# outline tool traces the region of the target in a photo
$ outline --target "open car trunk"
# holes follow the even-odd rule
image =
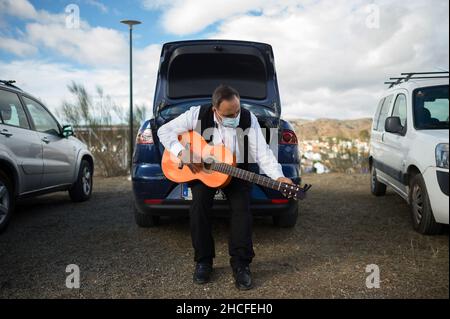
[[[230,85],[239,91],[242,101],[268,108],[278,117],[281,112],[272,49],[269,44],[242,41],[220,40],[199,40],[197,41],[185,41],[166,43],[162,49],[158,81],[155,93],[154,110],[155,117],[165,108],[177,104],[183,104],[190,101],[197,101],[201,99],[210,100],[214,89],[221,84]]]

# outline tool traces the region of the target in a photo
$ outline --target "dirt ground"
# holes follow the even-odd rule
[[[136,227],[131,209],[131,185],[127,178],[95,179],[95,192],[90,202],[73,204],[66,193],[59,193],[21,202],[7,232],[0,236],[0,298],[269,298],[449,298],[449,235],[448,228],[439,236],[423,236],[412,231],[407,204],[390,190],[384,198],[374,198],[369,191],[369,175],[321,175],[306,175],[303,180],[314,185],[309,198],[301,203],[299,223],[294,229],[280,229],[273,226],[270,218],[256,219],[254,225],[254,247],[256,255],[251,267],[255,282],[255,289],[242,293],[235,289],[228,261],[227,238],[229,229],[227,219],[214,219],[216,246],[215,272],[212,283],[202,286],[194,285],[192,281],[193,259],[188,220],[184,218],[165,219],[158,228],[144,229]],[[81,289],[66,289],[66,267],[69,263],[78,265],[81,273]],[[367,289],[366,284],[366,267],[375,263],[380,269],[380,288]]]

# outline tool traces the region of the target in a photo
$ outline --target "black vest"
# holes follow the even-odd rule
[[[243,155],[243,163],[239,163],[238,166],[244,169],[248,169],[248,137],[246,134],[242,134],[244,131],[251,127],[251,113],[247,110],[241,107],[240,112],[240,119],[238,127],[242,130],[237,130],[237,134],[236,136],[238,144],[240,154]],[[202,136],[206,129],[211,129],[215,127],[214,117],[214,113],[211,104],[206,104],[201,106],[198,118],[200,127],[197,127],[197,132],[200,132]],[[209,143],[213,140],[213,135],[209,136],[204,136],[206,141]]]

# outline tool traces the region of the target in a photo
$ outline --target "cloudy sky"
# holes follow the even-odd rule
[[[97,84],[117,102],[126,107],[128,97],[128,31],[119,21],[123,19],[138,19],[144,22],[134,30],[134,60],[135,103],[145,104],[151,109],[161,46],[166,41],[209,38],[250,40],[270,43],[274,50],[284,118],[355,118],[372,116],[385,79],[406,71],[449,70],[449,0],[376,1],[348,0],[229,0],[225,1],[205,0],[136,0],[132,1],[80,0],[65,1],[61,0],[0,0],[0,79],[15,79],[20,86],[42,100],[54,111],[69,95],[66,87],[72,80],[83,84],[93,92]],[[69,13],[72,8],[79,12],[79,26]]]

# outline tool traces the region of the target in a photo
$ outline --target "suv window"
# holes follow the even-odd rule
[[[30,114],[35,126],[35,128],[37,131],[54,135],[60,135],[60,129],[58,124],[51,114],[40,104],[37,102],[28,98],[24,97],[24,101]]]
[[[390,95],[385,98],[378,117],[377,125],[375,130],[382,132],[384,132],[385,123],[386,119],[388,116],[389,109],[393,98],[393,95]]]
[[[24,110],[19,98],[17,94],[11,92],[0,90],[0,117],[1,123],[8,125],[29,129],[30,127]]]
[[[404,128],[406,126],[407,114],[407,103],[406,96],[403,94],[399,94],[396,99],[393,110],[392,116],[399,117],[401,122],[401,124]]]

